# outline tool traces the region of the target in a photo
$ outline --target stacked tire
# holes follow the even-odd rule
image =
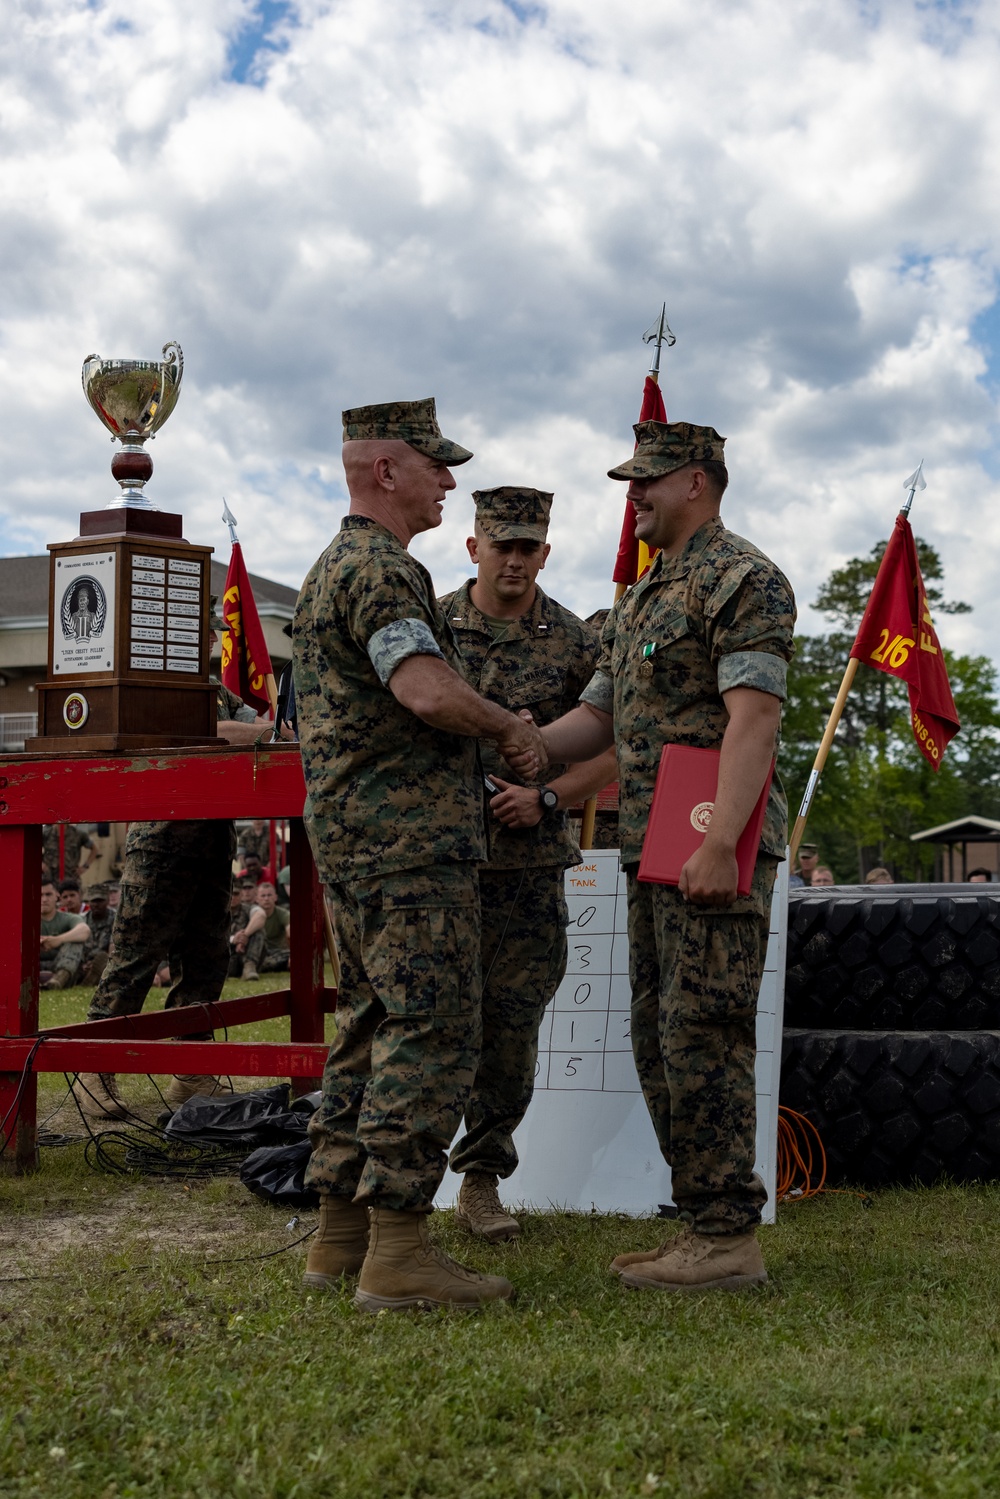
[[[966,884],[802,889],[790,891],[781,1103],[806,1115],[818,1128],[827,1154],[828,1180],[873,1187],[950,1179],[964,1181],[1000,1179],[1000,889]]]

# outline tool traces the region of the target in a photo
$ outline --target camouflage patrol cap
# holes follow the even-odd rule
[[[344,442],[363,440],[401,440],[435,461],[452,466],[462,465],[474,456],[471,452],[443,437],[437,419],[434,397],[408,402],[399,401],[350,409],[342,413]]]
[[[634,425],[637,446],[633,456],[608,472],[611,479],[656,478],[692,463],[703,461],[725,462],[724,451],[725,439],[712,427],[699,426],[686,422],[664,423],[651,420]]]
[[[228,628],[220,614],[218,599],[218,595],[212,594],[210,600],[210,607],[209,630],[219,633]]]
[[[86,894],[89,900],[98,899],[107,899],[109,892],[109,886],[105,883],[95,883],[87,889]]]
[[[482,532],[493,542],[527,539],[544,542],[546,538],[553,494],[519,486],[502,486],[484,491],[474,491],[472,497],[476,506],[476,520]]]

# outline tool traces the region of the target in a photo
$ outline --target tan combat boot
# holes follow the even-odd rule
[[[72,1084],[72,1094],[87,1122],[99,1122],[111,1119],[123,1119],[127,1117],[128,1111],[117,1090],[115,1074],[78,1073]]]
[[[650,1257],[635,1259],[628,1255],[619,1258],[633,1261],[619,1271],[622,1284],[635,1289],[659,1289],[677,1292],[699,1292],[709,1290],[736,1290],[767,1283],[767,1276],[759,1245],[753,1233],[727,1236],[700,1235],[688,1227]]]
[[[367,1254],[369,1239],[368,1208],[345,1198],[323,1193],[320,1197],[319,1226],[310,1243],[303,1280],[305,1287],[321,1289],[336,1289],[342,1276],[353,1276],[359,1272]]]
[[[241,981],[259,980],[259,974],[257,966],[253,961],[248,959],[244,961],[241,974]]]
[[[463,1267],[431,1243],[427,1233],[428,1214],[373,1206],[370,1210],[370,1240],[353,1305],[369,1312],[448,1306],[475,1309],[490,1301],[512,1299],[516,1290],[505,1278],[482,1275]]]
[[[175,1075],[168,1085],[163,1096],[166,1104],[175,1111],[185,1102],[196,1095],[209,1097],[232,1094],[234,1090],[228,1081],[212,1075]]]
[[[498,1177],[485,1172],[469,1171],[463,1178],[456,1207],[456,1221],[474,1235],[492,1242],[508,1241],[520,1236],[520,1223],[503,1207],[498,1194]]]

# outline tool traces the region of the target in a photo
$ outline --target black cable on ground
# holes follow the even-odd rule
[[[113,1175],[153,1174],[170,1178],[202,1178],[233,1173],[247,1156],[248,1148],[245,1142],[228,1146],[176,1140],[158,1126],[150,1124],[130,1111],[124,1123],[128,1128],[93,1130],[76,1094],[74,1098],[88,1137],[84,1150],[84,1159],[91,1169]],[[74,1081],[93,1098],[77,1073]]]

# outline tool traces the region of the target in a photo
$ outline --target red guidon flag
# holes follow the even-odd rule
[[[654,555],[644,543],[635,538],[635,513],[630,502],[626,500],[624,517],[618,551],[611,581],[619,584],[632,585],[646,571]],[[666,423],[667,417],[661,391],[658,383],[651,375],[646,376],[639,422],[650,420]]]
[[[224,685],[261,713],[270,711],[271,705],[267,689],[267,679],[274,674],[240,545],[235,541],[232,550],[221,611],[224,624],[221,653],[221,678]]]
[[[918,561],[914,538],[908,519],[900,513],[884,555],[851,654],[868,665],[902,679],[908,683],[912,727],[919,749],[935,771],[939,769],[943,753],[960,726],[940,644],[934,628]]]

